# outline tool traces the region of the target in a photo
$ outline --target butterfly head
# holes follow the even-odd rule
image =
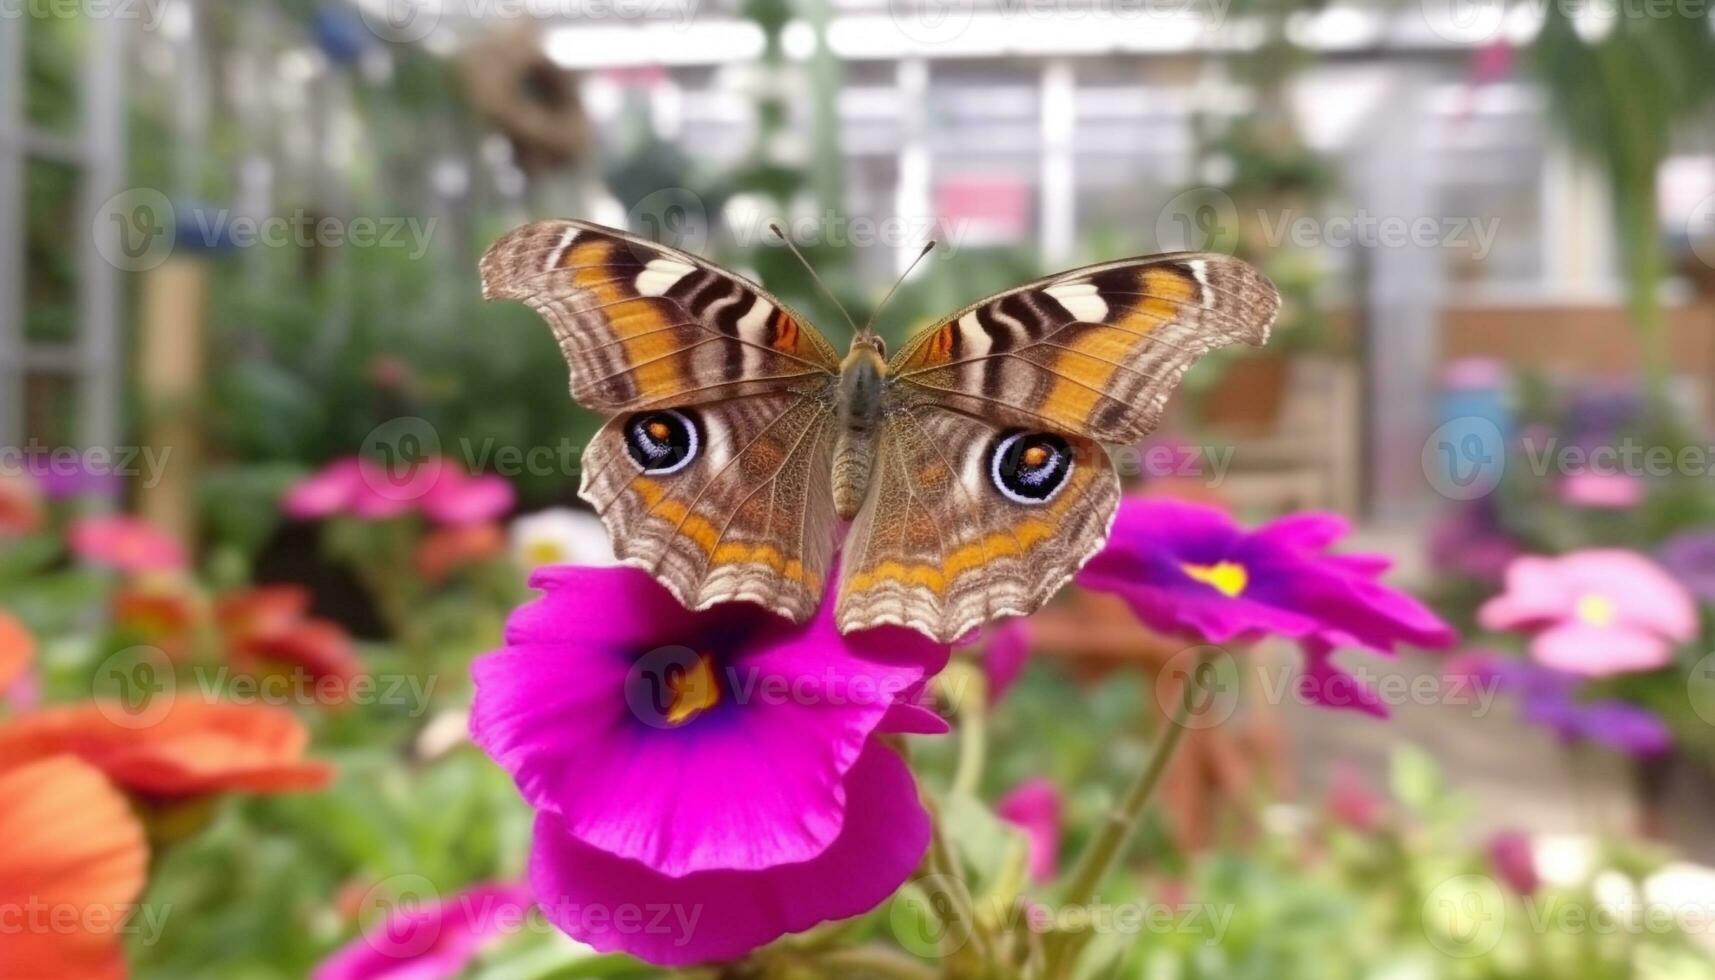
[[[875,359],[885,361],[886,355],[886,345],[885,340],[871,329],[867,327],[854,335],[846,360],[848,363],[856,356],[860,356],[860,350],[866,360],[871,353]]]

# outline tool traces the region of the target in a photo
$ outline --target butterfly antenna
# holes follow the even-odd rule
[[[862,333],[866,335],[873,333],[873,324],[879,315],[896,293],[899,287],[916,267],[936,246],[937,242],[931,238],[901,276],[896,281],[889,291],[875,308],[868,322],[863,329]]]
[[[768,227],[801,263],[817,286],[839,311],[855,333],[859,332],[855,323],[838,299],[820,278],[814,269],[791,240],[777,224],[770,223]]]

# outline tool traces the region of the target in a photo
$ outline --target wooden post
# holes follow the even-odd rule
[[[145,274],[142,291],[138,364],[138,385],[143,414],[143,441],[165,460],[153,484],[138,487],[140,515],[190,544],[194,543],[198,462],[202,451],[199,417],[205,366],[205,339],[210,267],[205,256],[177,254]]]

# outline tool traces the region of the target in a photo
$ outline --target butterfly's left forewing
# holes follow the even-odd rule
[[[815,613],[832,562],[835,522],[829,482],[833,391],[838,358],[820,334],[759,286],[694,256],[585,221],[543,221],[517,229],[495,243],[480,262],[484,296],[522,300],[549,322],[570,370],[570,389],[575,400],[610,417],[584,453],[580,494],[601,516],[621,561],[649,571],[686,605],[697,609],[727,600],[750,599],[801,622]]]

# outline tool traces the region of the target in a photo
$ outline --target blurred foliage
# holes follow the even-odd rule
[[[1669,371],[1666,330],[1657,293],[1667,269],[1658,211],[1657,179],[1678,125],[1691,119],[1715,98],[1715,43],[1708,9],[1701,5],[1672,5],[1646,11],[1623,6],[1598,13],[1598,4],[1549,4],[1529,60],[1549,96],[1553,117],[1576,146],[1605,169],[1616,213],[1621,261],[1628,283],[1628,303],[1645,352],[1645,362],[1658,400]],[[1606,21],[1605,33],[1588,38],[1574,21],[1585,15]]]

